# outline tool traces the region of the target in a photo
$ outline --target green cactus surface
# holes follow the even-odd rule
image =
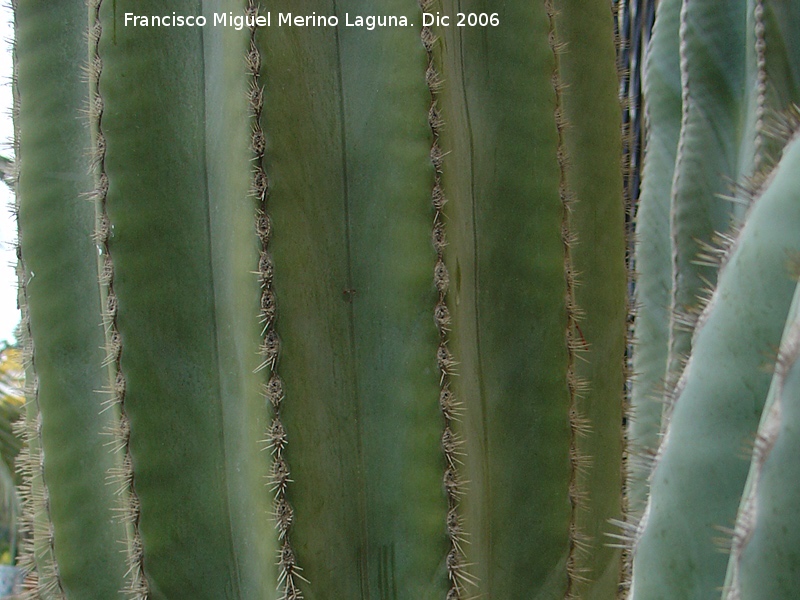
[[[646,502],[647,484],[652,461],[659,444],[667,374],[672,277],[672,261],[670,223],[670,208],[676,156],[681,126],[681,88],[679,50],[679,31],[681,0],[664,0],[658,4],[656,21],[647,57],[644,85],[648,130],[642,188],[636,212],[636,322],[633,361],[634,374],[631,395],[631,422],[628,433],[632,460],[628,493],[630,515],[640,515]]]
[[[29,489],[24,490],[35,513],[29,511],[31,557],[38,568],[41,586],[55,597],[109,597],[121,586],[126,568],[124,557],[125,526],[113,517],[118,506],[113,487],[106,483],[107,472],[120,462],[109,448],[109,432],[115,421],[115,410],[110,406],[99,293],[96,249],[93,240],[96,210],[86,196],[93,185],[86,158],[92,141],[82,113],[87,108],[89,91],[83,70],[87,54],[85,39],[76,38],[73,31],[87,29],[86,6],[52,5],[46,2],[24,2],[17,10],[16,77],[20,105],[18,113],[20,172],[18,189],[21,200],[18,206],[23,285],[26,301],[24,328],[31,334],[27,344],[29,402]]]
[[[800,547],[800,529],[798,525],[799,496],[796,483],[800,478],[799,464],[796,458],[800,449],[798,437],[798,406],[800,402],[800,389],[798,389],[797,360],[800,349],[800,322],[798,318],[800,295],[796,292],[784,333],[769,394],[756,438],[750,472],[736,522],[724,593],[725,600],[752,598],[790,599],[795,595],[800,583],[800,563],[797,558]]]
[[[29,543],[25,598],[175,600],[465,600],[472,597],[616,599],[624,582],[621,549],[606,545],[611,520],[623,519],[623,426],[627,300],[621,128],[614,13],[607,0],[520,2],[390,0],[379,6],[360,0],[259,3],[254,0],[91,0],[88,9],[19,0],[16,13],[18,192],[23,301],[28,345]],[[205,27],[145,25],[141,18],[162,16],[206,16]],[[351,26],[358,15],[373,15],[376,26]]]
[[[700,0],[691,2],[684,0],[681,6],[679,34],[682,96],[682,121],[675,164],[670,213],[671,223],[673,272],[667,391],[670,397],[691,351],[694,326],[701,310],[701,300],[716,283],[716,266],[699,260],[703,250],[715,244],[717,234],[727,232],[732,224],[735,204],[723,197],[730,195],[733,184],[739,180],[740,123],[744,119],[745,47],[746,6],[744,0]]]

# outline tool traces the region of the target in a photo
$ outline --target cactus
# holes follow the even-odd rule
[[[633,598],[707,597],[722,585],[727,558],[714,544],[716,529],[733,521],[747,472],[747,463],[741,459],[741,448],[756,425],[765,400],[770,377],[761,367],[771,349],[778,345],[794,289],[786,267],[787,253],[800,251],[800,242],[795,233],[800,224],[796,199],[799,146],[795,143],[789,148],[769,184],[759,196],[721,271],[719,284],[698,324],[693,353],[678,385],[677,404],[669,422],[652,477],[651,493],[635,548],[633,584]],[[654,568],[670,559],[671,570]]]
[[[680,37],[682,69],[683,119],[672,187],[673,281],[698,279],[707,289],[694,286],[693,302],[701,312],[690,338],[676,330],[675,316],[671,328],[671,357],[664,399],[668,406],[650,480],[650,495],[640,523],[629,525],[635,531],[630,540],[633,557],[632,600],[719,597],[728,569],[728,597],[754,598],[752,590],[739,596],[738,580],[752,513],[743,508],[736,530],[731,530],[743,492],[748,507],[757,484],[746,484],[748,455],[768,393],[772,370],[779,379],[786,361],[775,357],[796,285],[792,278],[794,255],[800,248],[797,230],[798,161],[797,115],[787,108],[798,99],[792,67],[797,26],[795,9],[767,0],[746,3],[728,12],[703,1],[682,3]],[[722,222],[694,236],[702,241],[698,248],[681,236],[681,228],[697,228],[701,222],[691,211],[703,211],[726,184],[733,202],[728,214],[743,222],[726,231]],[[795,552],[788,537],[754,557],[758,544],[749,549],[747,561],[771,562],[778,580],[794,577],[774,559]],[[740,42],[727,44],[733,50],[724,56],[707,41],[742,31]],[[692,350],[685,367],[678,365],[674,342],[682,337]],[[703,158],[684,165],[684,149],[706,147]],[[765,456],[756,442],[751,472],[758,473]],[[765,597],[790,598],[792,593],[762,586]],[[774,521],[787,528],[792,515],[778,510]],[[687,195],[682,182],[705,182]],[[640,243],[645,248],[654,234],[643,228]],[[692,120],[700,103],[707,105],[700,120]],[[728,125],[709,129],[717,118],[727,119]],[[660,132],[671,123],[665,119],[651,130]],[[730,560],[722,550],[734,547]],[[696,146],[704,139],[713,146]],[[721,21],[730,25],[719,30]]]
[[[88,6],[17,0],[15,77],[21,289],[27,337],[27,597],[34,598],[210,598],[432,598],[616,597],[623,572],[619,550],[605,546],[604,534],[622,511],[622,406],[627,303],[621,141],[613,14],[606,0],[509,3],[392,0],[377,7],[365,2],[244,2],[92,0]],[[146,27],[125,17],[206,15],[206,27]],[[279,12],[339,17],[339,26],[276,24]],[[345,20],[373,12],[406,20],[407,26],[348,27]],[[457,27],[457,12],[486,16],[486,25]],[[243,27],[213,24],[213,14],[248,18]],[[423,26],[422,12],[452,18]],[[271,26],[254,23],[269,10]]]

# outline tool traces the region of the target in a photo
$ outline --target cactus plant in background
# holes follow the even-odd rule
[[[643,516],[631,538],[633,559],[632,599],[720,597],[730,558],[720,550],[731,546],[731,530],[745,486],[748,448],[752,446],[776,361],[775,355],[794,291],[795,254],[800,250],[797,170],[798,166],[797,118],[788,107],[798,100],[793,65],[798,27],[796,3],[760,1],[730,5],[726,12],[716,2],[682,2],[679,28],[671,33],[681,52],[682,119],[672,184],[641,200],[652,204],[643,214],[654,215],[669,193],[673,292],[670,359],[667,365],[663,435],[650,477],[650,494]],[[739,567],[757,560],[771,563],[784,590],[773,587],[766,597],[791,598],[800,583],[795,567],[776,559],[797,552],[788,536],[780,548],[754,544],[743,556],[744,538],[751,534],[744,522],[764,518],[764,510],[788,528],[792,514],[749,500],[734,533],[729,581],[738,581]],[[740,223],[725,231],[722,201],[714,196],[727,184],[732,201],[727,213]],[[651,132],[674,131],[674,113],[659,110]],[[675,21],[678,6],[664,1],[656,27]],[[646,353],[665,355],[659,339],[640,339]],[[765,457],[757,441],[751,471],[758,473]],[[647,168],[656,170],[665,153],[655,146]],[[725,593],[744,598],[756,597],[752,592],[728,585]],[[655,87],[652,105],[660,108],[666,97]],[[677,347],[692,348],[684,369]],[[781,378],[786,357],[779,362],[775,377]],[[664,46],[653,46],[653,65]],[[688,323],[694,329],[690,336],[679,329]],[[643,229],[640,245],[646,247],[649,239]],[[681,314],[699,314],[699,320],[682,318]],[[650,75],[667,72],[656,66]],[[658,280],[647,279],[647,291]],[[690,244],[684,235],[695,230]],[[728,40],[724,43],[709,43],[709,39]],[[706,219],[717,210],[718,219]]]
[[[606,0],[490,3],[392,1],[377,8],[366,2],[223,2],[91,1],[88,12],[77,4],[21,0],[16,4],[16,107],[21,278],[28,357],[28,595],[45,598],[116,598],[121,590],[136,598],[327,598],[616,597],[622,571],[620,550],[605,546],[604,534],[622,511],[622,403],[626,321],[625,233],[613,9]],[[207,26],[159,27],[125,16],[160,16],[206,16]],[[275,22],[286,14],[312,17],[311,26]],[[346,25],[375,10],[375,28]],[[258,14],[271,17],[271,26],[254,26]]]

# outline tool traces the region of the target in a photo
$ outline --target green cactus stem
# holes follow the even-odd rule
[[[740,155],[740,172],[744,175],[758,174],[762,169],[771,167],[780,157],[783,140],[776,140],[770,133],[782,113],[800,101],[800,45],[797,38],[797,32],[800,25],[800,9],[795,3],[777,2],[770,0],[748,0],[747,51],[747,128]]]
[[[683,0],[680,17],[680,45],[682,100],[682,124],[675,165],[671,210],[673,273],[667,389],[670,398],[674,398],[672,391],[691,351],[694,326],[702,307],[701,301],[716,281],[716,265],[699,260],[703,250],[715,244],[717,234],[728,232],[732,223],[735,204],[720,196],[729,195],[733,183],[740,180],[739,166],[740,124],[744,118],[745,47],[742,43],[745,34],[746,8],[744,0],[727,0],[722,3],[715,0],[687,1]]]
[[[575,520],[577,531],[584,536],[583,547],[576,555],[575,570],[584,576],[574,582],[574,597],[613,597],[620,581],[620,552],[608,545],[609,520],[619,518],[623,512],[619,492],[623,485],[620,457],[623,453],[622,435],[623,397],[625,373],[620,367],[625,355],[627,306],[625,291],[627,276],[624,260],[626,239],[623,229],[625,218],[622,196],[620,135],[621,119],[617,95],[619,80],[614,61],[614,47],[607,42],[614,36],[613,15],[605,1],[569,0],[555,2],[557,43],[562,49],[558,56],[563,114],[567,125],[563,132],[563,144],[567,158],[565,183],[571,198],[569,224],[572,235],[569,252],[572,272],[575,278],[574,297],[578,315],[571,334],[576,354],[573,369],[576,380],[574,414],[571,425],[575,435],[574,448],[587,464],[576,463],[575,492],[579,508]]]

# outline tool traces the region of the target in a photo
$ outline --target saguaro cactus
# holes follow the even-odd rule
[[[603,544],[609,518],[620,518],[622,499],[622,393],[627,304],[620,126],[612,10],[608,1],[469,2],[295,2],[92,0],[88,5],[18,0],[16,54],[20,248],[29,374],[29,597],[115,599],[121,589],[134,598],[366,598],[423,599],[563,597],[615,598],[622,570],[619,551]],[[206,26],[177,25],[186,16],[206,16]],[[311,27],[279,18],[312,16]],[[149,17],[164,15],[171,27],[157,26]]]

